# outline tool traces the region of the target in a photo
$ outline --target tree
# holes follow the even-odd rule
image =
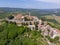
[[[7,18],[12,19],[15,17],[11,15]]]
[[[4,30],[4,26],[0,25],[0,32],[2,32]]]

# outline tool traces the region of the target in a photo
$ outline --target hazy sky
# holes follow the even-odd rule
[[[41,9],[51,9],[54,8],[52,9],[56,8],[60,8],[60,0],[0,0],[0,7],[8,7],[21,8],[28,8]]]

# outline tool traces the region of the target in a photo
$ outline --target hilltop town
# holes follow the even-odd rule
[[[0,45],[60,45],[60,0],[0,0]]]
[[[32,16],[30,13],[30,11],[28,15],[24,15],[24,17],[22,14],[12,15],[12,17],[6,18],[6,22],[7,20],[9,24],[11,22],[16,23],[17,26],[23,26],[21,25],[26,26],[32,30],[39,30],[37,31],[41,30],[42,31],[42,35],[49,36],[52,38],[55,38],[56,36],[60,37],[60,30],[52,27],[49,25],[47,21],[44,21],[40,19],[36,16]],[[60,41],[60,40],[59,39],[59,41]]]
[[[31,41],[33,41],[34,42],[36,40],[36,42],[34,44],[37,42],[39,42],[39,43],[37,43],[37,45],[41,44],[42,43],[42,45],[55,45],[55,44],[59,44],[60,41],[60,30],[58,28],[56,28],[50,25],[48,21],[45,21],[40,18],[37,17],[37,16],[33,16],[33,15],[31,15],[30,11],[29,13],[24,15],[22,13],[13,14],[5,18],[2,19],[0,19],[0,25],[1,27],[0,27],[0,33],[3,32],[3,36],[7,32],[7,35],[6,36],[8,38],[2,37],[2,34],[1,34],[1,39],[5,38],[4,39],[8,39],[8,41],[7,40],[5,44],[7,44],[7,42],[8,42],[8,44],[10,43],[9,41],[14,40],[15,41],[16,40],[16,37],[18,39],[19,38],[19,39],[22,38],[21,40],[24,39],[26,41],[27,40],[27,44],[30,41],[31,38]],[[23,41],[21,42],[19,42],[23,44]],[[29,41],[27,40],[28,37]],[[26,38],[26,40],[24,38]],[[44,44],[42,42],[44,42]],[[3,44],[3,43],[0,43]],[[22,36],[20,37],[20,36]],[[55,42],[57,42],[55,43]],[[4,32],[5,32],[5,33]],[[5,42],[5,41],[4,41]],[[14,42],[15,43],[15,42]],[[18,43],[18,42],[17,42]],[[12,43],[11,43],[12,44]],[[33,44],[32,45],[33,45]]]

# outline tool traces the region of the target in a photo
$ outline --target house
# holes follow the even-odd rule
[[[32,29],[30,30],[35,30],[36,26],[35,28],[35,25],[28,25],[28,28]]]
[[[60,37],[60,30],[53,30],[51,34],[53,35],[49,37],[54,38],[57,36]]]
[[[24,16],[22,14],[18,14],[14,16],[14,20],[17,21],[24,21]]]
[[[42,24],[42,20],[40,18],[39,20],[39,25],[41,25]]]

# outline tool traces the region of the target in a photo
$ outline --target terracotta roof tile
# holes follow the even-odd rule
[[[56,30],[57,33],[60,33],[60,30]]]
[[[15,19],[21,19],[23,17],[22,14],[17,14],[15,17]]]

